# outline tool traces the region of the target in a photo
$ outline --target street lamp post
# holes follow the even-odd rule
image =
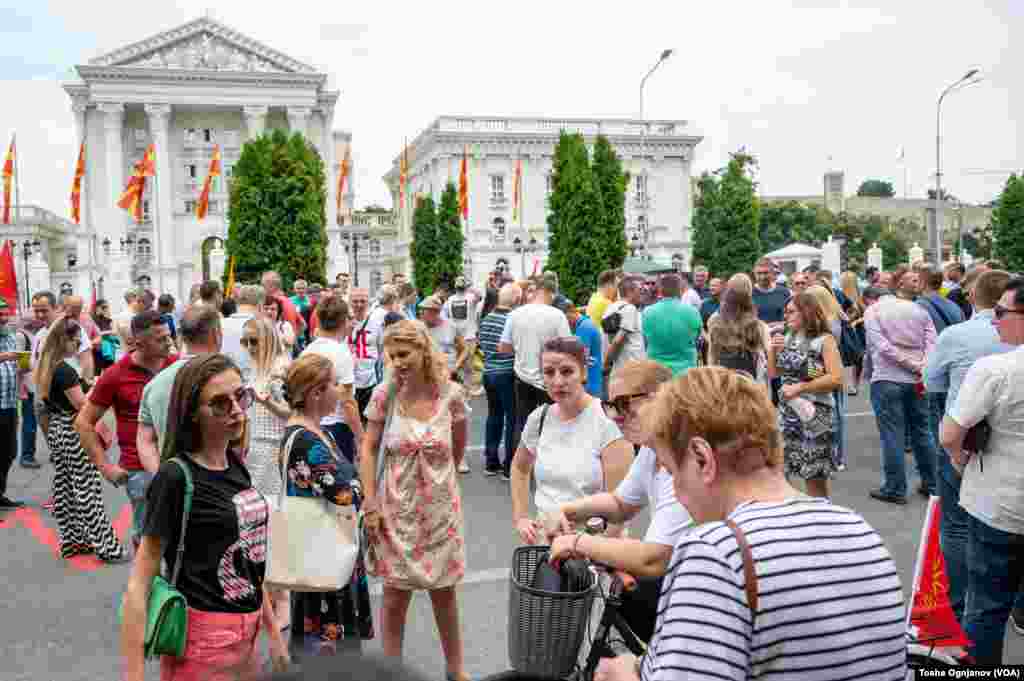
[[[524,244],[520,237],[517,236],[513,241],[513,246],[516,253],[520,254],[521,258],[521,273],[523,278],[525,279],[525,262],[526,254],[535,252],[538,247],[538,240],[532,236],[528,244]]]
[[[39,240],[35,238],[34,242],[27,240],[22,244],[22,251],[24,263],[24,277],[26,297],[26,309],[31,306],[30,276],[29,265],[29,260],[33,252],[33,248],[40,248],[41,244]]]
[[[939,211],[942,199],[941,168],[941,108],[944,98],[950,93],[968,86],[976,84],[982,80],[977,76],[979,69],[971,69],[957,81],[950,85],[941,93],[937,103],[936,120],[936,166],[932,221],[929,227],[929,246],[932,252],[933,263],[940,268],[942,264],[942,249],[941,236],[939,228]]]
[[[662,63],[672,55],[674,51],[671,49],[665,49],[662,52],[658,60],[643,78],[640,85],[640,101],[639,118],[643,124],[644,119],[644,108],[643,99],[644,87],[648,79]]]
[[[342,239],[345,244],[345,248],[346,252],[351,252],[353,263],[353,275],[352,288],[359,287],[359,272],[358,268],[359,246],[360,241],[367,242],[370,238],[369,233],[357,233],[353,231],[348,231],[342,235]]]
[[[646,163],[646,139],[647,127],[644,117],[644,88],[649,77],[658,69],[660,65],[670,57],[675,52],[671,49],[666,49],[661,52],[658,60],[646,74],[642,79],[640,85],[639,117],[641,124],[641,147],[643,163]],[[644,200],[646,201],[646,173],[644,169],[639,172],[643,178],[644,194]],[[646,215],[646,202],[639,207],[642,213]],[[646,243],[646,233],[644,237]]]

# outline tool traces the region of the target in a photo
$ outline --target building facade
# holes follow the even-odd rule
[[[415,138],[407,148],[409,170],[405,206],[396,213],[395,241],[389,248],[389,266],[411,277],[412,265],[409,255],[414,198],[418,195],[431,195],[437,203],[448,181],[458,183],[463,154],[467,156],[469,195],[468,219],[464,220],[464,272],[480,285],[491,271],[502,268],[515,276],[529,275],[535,268],[541,269],[546,258],[547,207],[554,150],[561,130],[581,133],[590,149],[598,135],[606,135],[631,177],[626,197],[626,237],[642,244],[645,255],[667,261],[675,258],[689,264],[692,206],[690,188],[691,168],[695,147],[703,138],[685,121],[440,116]],[[400,152],[383,179],[391,191],[394,206],[399,206]],[[515,168],[522,161],[521,202],[513,217]]]
[[[303,133],[316,148],[325,162],[328,198],[329,269],[332,275],[344,267],[344,254],[339,235],[340,215],[351,210],[352,186],[350,174],[342,211],[335,215],[338,171],[351,135],[332,129],[339,92],[327,90],[327,75],[211,19],[204,17],[76,66],[78,81],[64,84],[74,112],[78,138],[86,147],[86,173],[83,181],[81,227],[75,238],[76,266],[72,272],[76,290],[87,290],[91,281],[100,281],[102,295],[117,301],[123,289],[141,282],[183,300],[192,284],[216,274],[222,263],[209,261],[218,240],[227,236],[226,212],[232,168],[245,141],[275,129]],[[136,163],[151,143],[156,150],[156,175],[147,182],[142,223],[137,223],[116,204]],[[199,222],[194,211],[216,145],[222,152],[222,177],[214,184],[208,217]]]

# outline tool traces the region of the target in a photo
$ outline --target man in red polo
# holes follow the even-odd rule
[[[131,321],[131,331],[135,349],[105,371],[91,391],[75,422],[84,449],[103,477],[116,486],[124,486],[131,504],[133,519],[133,543],[137,544],[141,535],[145,513],[145,496],[148,485],[159,466],[159,460],[141,460],[137,447],[138,416],[144,387],[163,368],[173,363],[176,358],[171,356],[172,342],[169,328],[156,310],[147,310],[134,316]],[[115,413],[120,456],[117,465],[107,461],[104,447],[95,427],[111,407]]]
[[[262,275],[261,280],[267,299],[274,298],[281,302],[283,314],[283,319],[289,322],[294,330],[297,337],[301,335],[305,329],[306,325],[305,321],[295,305],[284,292],[281,276],[276,271],[267,271]]]

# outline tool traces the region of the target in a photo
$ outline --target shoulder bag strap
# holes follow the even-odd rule
[[[286,494],[287,482],[286,468],[290,459],[294,442],[297,437],[304,429],[302,426],[298,426],[292,432],[282,448],[280,458],[279,456],[280,472],[282,482],[279,493],[278,506],[278,510],[283,509]]]
[[[748,605],[751,612],[752,632],[756,622],[758,607],[758,583],[751,549],[745,535],[732,519],[728,519],[724,522],[732,531],[737,541],[742,557],[745,580],[745,587]]]
[[[546,403],[542,408],[538,430],[538,448],[541,434],[542,434],[544,425],[548,411],[551,405]]]
[[[944,323],[946,327],[952,325],[952,322],[940,306],[936,305],[934,301],[929,298],[923,298],[926,303],[933,309],[934,309]]]
[[[186,532],[190,515],[194,490],[194,484],[190,469],[187,463],[176,457],[169,460],[178,466],[183,472],[185,479],[185,485],[183,511],[180,534],[171,577],[171,585],[175,587],[179,574],[185,549]]]
[[[393,379],[389,385],[387,404],[387,413],[384,427],[381,433],[380,439],[377,450],[377,466],[375,483],[377,488],[378,494],[381,487],[385,465],[385,453],[386,455],[385,439],[392,422],[396,404],[397,386]]]

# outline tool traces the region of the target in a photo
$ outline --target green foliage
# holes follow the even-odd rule
[[[258,280],[261,272],[276,269],[281,275],[287,288],[299,276],[311,282],[326,283],[326,254],[328,242],[326,230],[326,183],[323,163],[315,149],[300,133],[289,137],[280,129],[245,143],[238,161],[234,166],[229,196],[227,253],[235,259],[235,281]]]
[[[434,251],[434,281],[435,285],[444,280],[451,282],[456,277],[462,274],[463,242],[464,241],[459,209],[458,190],[453,182],[448,182],[443,192],[437,214],[437,236]]]
[[[890,269],[908,261],[909,243],[906,235],[917,224],[904,218],[892,224],[887,217],[875,215],[853,215],[843,212],[835,217],[834,234],[847,238],[847,269],[858,272],[863,270],[867,263],[867,251],[877,243],[883,254],[883,268]]]
[[[826,208],[818,206],[808,206],[795,201],[771,202],[761,205],[759,232],[762,250],[767,253],[793,243],[804,243],[818,247],[825,243],[832,232],[834,217]]]
[[[991,259],[993,251],[993,240],[994,228],[991,222],[989,224],[972,232],[965,230],[963,237],[964,250],[977,259]],[[958,257],[959,255],[959,249],[956,250]]]
[[[561,292],[575,302],[582,300],[596,287],[597,277],[605,267],[605,246],[601,241],[605,233],[596,227],[603,225],[602,199],[595,183],[587,149],[581,134],[567,134],[563,129],[554,153],[551,194],[549,198],[549,236],[547,269],[558,274]]]
[[[699,194],[693,221],[693,261],[706,265],[715,276],[727,276],[739,272],[749,272],[763,251],[760,238],[760,205],[755,192],[755,184],[747,170],[756,164],[756,159],[742,150],[730,155],[729,165],[713,174],[704,173],[698,181]]]
[[[604,269],[621,268],[627,253],[627,242],[625,234],[625,202],[629,179],[628,173],[624,172],[621,161],[605,136],[599,135],[595,140],[592,168],[593,180],[600,199],[602,213],[600,223],[594,227],[594,231],[602,250],[601,263]]]
[[[435,205],[432,197],[428,195],[417,200],[412,227],[413,239],[410,245],[410,256],[412,260],[414,272],[413,276],[416,288],[425,296],[432,293],[437,283],[436,256],[438,221]]]
[[[1007,271],[1016,272],[1024,270],[1024,177],[1012,173],[998,199],[992,214],[992,231],[995,244],[995,255],[1006,267]]]
[[[892,182],[876,179],[868,179],[863,181],[857,191],[857,196],[887,198],[891,198],[896,195]]]

